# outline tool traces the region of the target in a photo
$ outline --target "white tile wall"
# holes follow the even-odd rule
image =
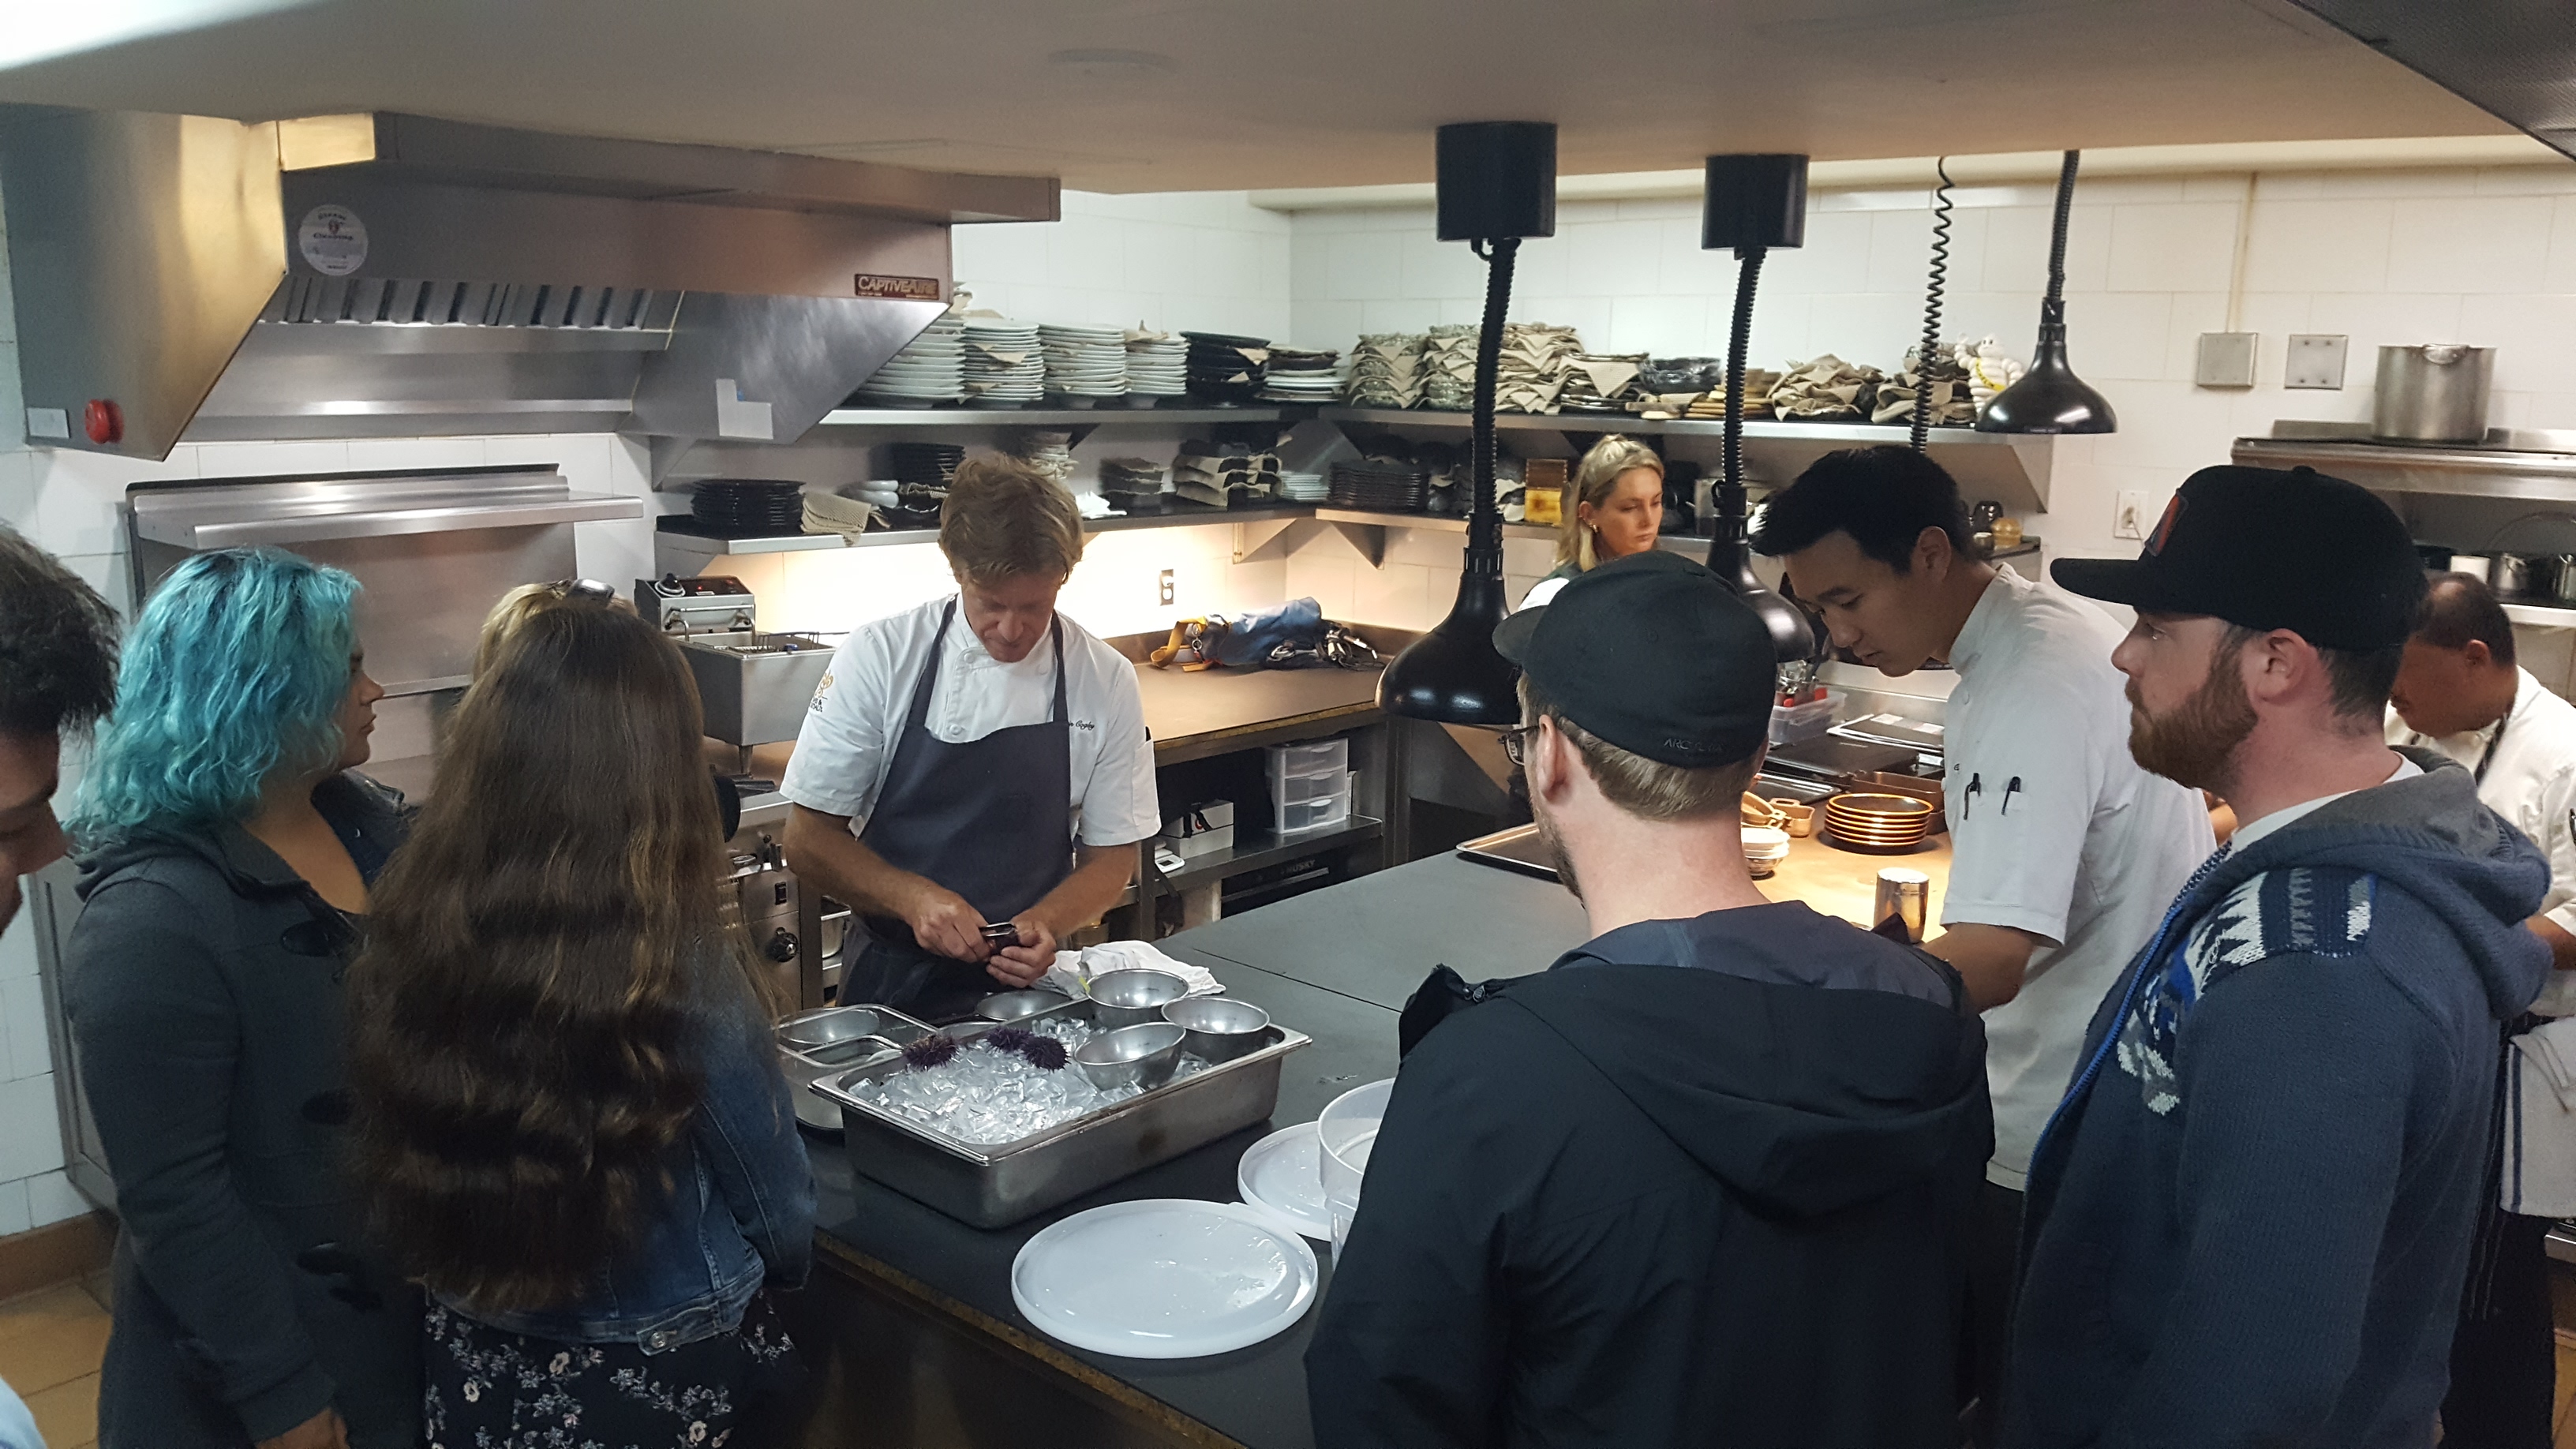
[[[2231,439],[2288,418],[2367,419],[2377,346],[2451,339],[2499,347],[2493,422],[2524,427],[2576,427],[2576,165],[2478,170],[2263,175],[2254,188],[2238,326],[2261,333],[2255,389],[2201,390],[2190,382],[2198,334],[2225,327],[2247,176],[2085,179],[2078,187],[2067,261],[2071,359],[2120,413],[2119,434],[2058,443],[2049,513],[2027,521],[2056,554],[2122,555],[2136,546],[2109,536],[2118,491],[2168,492],[2196,467],[2225,461]],[[1700,251],[1692,206],[1664,201],[1562,207],[1557,236],[1523,243],[1513,316],[1573,324],[1596,350],[1721,355],[1733,300],[1733,258]],[[1753,332],[1753,363],[1768,367],[1826,352],[1889,368],[1918,337],[1932,220],[1925,191],[1817,193],[1802,248],[1767,258]],[[1434,310],[1474,306],[1482,282],[1459,243],[1442,250],[1427,209],[1299,213],[1292,228],[1292,338],[1302,345],[1347,346],[1359,326],[1415,325]],[[2026,356],[2035,328],[2051,222],[2051,188],[2013,185],[1956,191],[1944,333],[1995,336]],[[2279,385],[2288,333],[2346,333],[2351,364],[2341,392],[2288,392]]]
[[[1058,223],[959,226],[952,233],[954,276],[978,305],[1033,320],[1220,331],[1279,338],[1288,332],[1291,289],[1291,223],[1286,216],[1252,207],[1242,192],[1115,196],[1067,191]]]

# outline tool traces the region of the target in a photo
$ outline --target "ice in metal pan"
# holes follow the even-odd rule
[[[898,1070],[873,1081],[849,1082],[850,1092],[893,1115],[964,1144],[990,1146],[1015,1142],[1141,1094],[1133,1085],[1102,1091],[1069,1065],[1050,1070],[1036,1065],[1022,1052],[994,1047],[987,1032],[964,1044],[944,1064],[923,1070]],[[1081,1021],[1050,1017],[1034,1021],[1025,1030],[1060,1041],[1068,1054],[1099,1033]],[[1199,1064],[1185,1059],[1177,1076],[1190,1075]]]

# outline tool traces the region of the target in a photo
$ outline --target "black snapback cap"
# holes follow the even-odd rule
[[[1777,681],[1774,647],[1759,615],[1725,582],[1699,562],[1657,549],[1603,564],[1572,579],[1545,605],[1515,613],[1494,630],[1495,647],[1525,672],[1559,714],[1602,740],[1645,758],[1686,769],[1723,765],[1750,759],[1766,741]]]
[[[2288,471],[2229,465],[2203,468],[2183,482],[2136,560],[2061,559],[2050,566],[2053,581],[2072,592],[2149,612],[2209,616],[2254,630],[2288,629],[2320,648],[2365,652],[2404,644],[2414,632],[2427,585],[2425,570],[2407,527],[2385,502],[2356,484],[2302,468]]]

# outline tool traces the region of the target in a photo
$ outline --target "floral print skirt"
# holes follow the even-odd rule
[[[431,1300],[424,1321],[424,1429],[429,1449],[755,1449],[775,1432],[779,1412],[803,1376],[795,1350],[765,1293],[753,1296],[738,1330],[648,1356],[635,1343],[566,1343],[498,1330]]]

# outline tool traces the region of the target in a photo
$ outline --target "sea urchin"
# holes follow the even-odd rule
[[[908,1066],[914,1070],[927,1070],[947,1063],[957,1051],[957,1042],[946,1034],[934,1033],[911,1042],[902,1049],[902,1054]]]

